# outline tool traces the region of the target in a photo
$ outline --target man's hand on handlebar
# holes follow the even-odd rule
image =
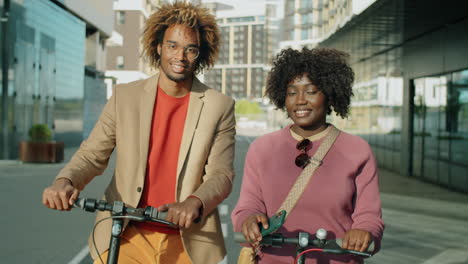
[[[368,231],[357,229],[352,229],[348,231],[347,231],[342,241],[342,248],[350,250],[360,251],[361,252],[365,252],[369,245],[372,240],[372,236],[371,235]]]
[[[74,187],[69,179],[63,178],[59,178],[50,186],[45,189],[43,193],[43,197],[42,201],[45,206],[52,209],[61,210],[71,210],[73,204],[79,195],[80,191]]]
[[[184,201],[179,203],[179,202],[174,203],[170,204],[166,204],[158,207],[158,211],[168,211],[167,215],[166,220],[173,223],[177,225],[181,228],[189,228],[197,218],[201,217],[200,212],[201,214],[201,209],[203,205],[200,199],[193,197],[189,197]]]
[[[261,223],[264,229],[267,229],[269,225],[268,224],[268,219],[266,215],[264,214],[258,213],[260,214],[255,214],[250,216],[246,218],[242,225],[241,230],[246,240],[247,241],[254,247],[258,247],[262,238],[262,236],[260,232],[259,224]]]

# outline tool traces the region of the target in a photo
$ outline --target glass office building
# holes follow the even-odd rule
[[[29,0],[10,0],[0,2],[0,13],[6,6],[9,10],[9,18],[2,21],[8,25],[8,29],[1,39],[7,49],[4,63],[3,59],[0,67],[7,69],[8,85],[2,85],[0,111],[1,117],[0,159],[16,159],[18,155],[18,145],[20,141],[28,140],[28,130],[34,124],[47,124],[53,131],[53,139],[64,142],[67,147],[78,145],[93,126],[106,100],[102,62],[105,57],[105,41],[112,29],[113,23],[112,0],[105,0],[97,2],[85,1],[79,3],[71,1]]]
[[[381,167],[460,191],[468,192],[468,33],[468,4],[464,2],[442,2],[433,0],[427,1],[380,0],[375,2],[365,10],[325,40],[321,42],[320,46],[334,47],[349,52],[351,56],[350,60],[356,76],[350,119],[345,120],[333,119],[334,123],[346,130],[363,136],[372,146]]]

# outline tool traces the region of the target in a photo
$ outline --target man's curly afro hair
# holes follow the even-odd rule
[[[158,68],[160,61],[160,56],[157,51],[158,45],[162,43],[166,29],[173,25],[184,25],[195,30],[199,34],[200,40],[200,53],[196,63],[196,73],[203,71],[205,69],[213,66],[217,58],[220,44],[220,33],[214,16],[205,8],[181,1],[177,1],[172,4],[164,4],[153,14],[147,19],[141,41],[144,53],[153,67]]]
[[[273,60],[273,67],[268,76],[266,88],[266,96],[280,109],[285,109],[286,90],[289,83],[296,78],[306,74],[313,84],[317,86],[326,96],[328,104],[327,114],[331,113],[333,109],[337,114],[343,118],[348,117],[351,96],[353,96],[352,87],[354,79],[354,73],[347,61],[350,56],[346,53],[335,49],[327,48],[314,48],[312,49],[304,48],[300,51],[289,48],[281,51]]]

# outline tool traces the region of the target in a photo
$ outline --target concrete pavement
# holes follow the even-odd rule
[[[15,263],[58,264],[69,263],[83,248],[87,247],[87,238],[93,225],[95,215],[78,210],[73,210],[69,212],[61,212],[48,209],[42,205],[41,198],[43,189],[52,183],[53,179],[65,163],[55,164],[23,164],[18,161],[0,161],[0,207],[3,213],[0,218],[1,234],[4,239],[0,240],[0,263]],[[113,165],[112,159],[110,167],[102,176],[98,177],[81,193],[81,197],[89,197],[98,198],[102,196],[103,190],[110,178]],[[68,148],[65,152],[65,159],[69,159],[76,149]],[[92,263],[90,261],[81,263]]]
[[[385,170],[380,170],[380,187],[382,203],[383,208],[394,209],[416,213],[461,220],[468,220],[468,194],[456,192],[433,184],[421,181],[417,179],[405,177],[393,172]]]
[[[468,195],[456,192],[428,183],[422,182],[416,179],[405,177],[389,171],[380,170],[380,186],[383,212],[383,216],[386,226],[382,243],[382,248],[380,252],[365,262],[372,264],[376,263],[441,264],[468,264],[468,247],[466,243],[468,236]]]

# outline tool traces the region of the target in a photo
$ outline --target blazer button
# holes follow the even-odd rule
[[[137,192],[141,192],[142,190],[141,186],[140,188],[139,186],[137,189]]]

